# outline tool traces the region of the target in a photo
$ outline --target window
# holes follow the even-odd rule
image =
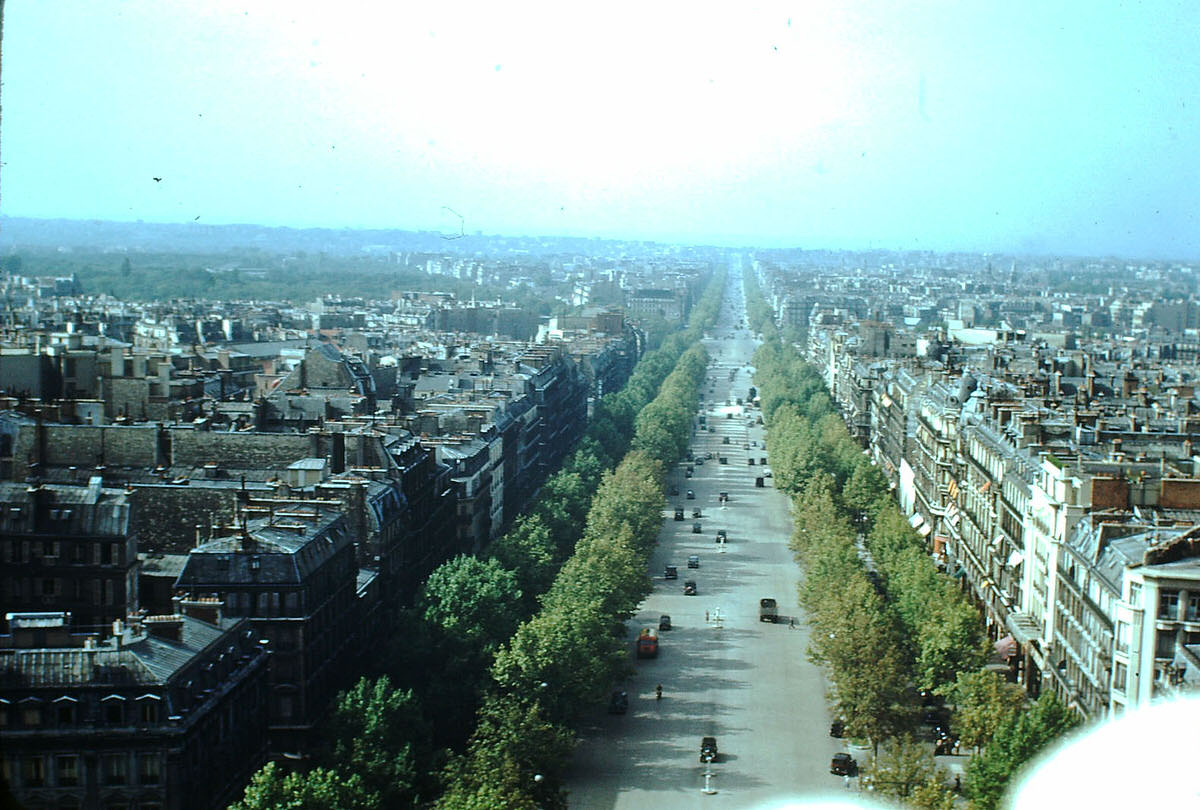
[[[56,759],[56,764],[57,784],[60,786],[70,787],[79,784],[79,776],[78,757],[74,755],[59,755]]]
[[[45,785],[45,759],[41,756],[25,756],[22,761],[22,785],[25,787],[39,787]]]
[[[103,700],[105,723],[112,725],[119,725],[124,723],[124,706],[123,699],[116,697]]]
[[[1132,606],[1136,607],[1140,607],[1142,603],[1142,584],[1137,582],[1131,582],[1129,588],[1129,601]]]
[[[142,725],[154,724],[158,722],[159,710],[158,700],[150,698],[139,701],[139,718]]]
[[[1200,621],[1200,593],[1193,593],[1189,592],[1188,597],[1186,613],[1186,619],[1189,621]]]
[[[110,565],[113,561],[113,544],[109,543],[101,543],[100,546],[101,556],[100,563],[103,565]]]
[[[60,700],[56,701],[56,714],[58,726],[70,726],[75,724],[76,705],[73,699],[65,698]]]
[[[1118,652],[1128,652],[1130,640],[1130,624],[1118,621],[1116,625],[1115,642],[1115,647]]]
[[[117,785],[126,784],[128,777],[128,765],[126,753],[105,755],[102,760],[102,775],[103,783],[107,785]]]
[[[57,584],[55,578],[43,578],[41,590],[43,596],[55,596],[57,589]]]
[[[1128,672],[1126,664],[1118,662],[1114,664],[1112,689],[1117,692],[1122,693],[1126,692],[1126,687]]]
[[[1158,618],[1169,621],[1174,621],[1178,620],[1179,597],[1179,591],[1164,591],[1160,593]]]
[[[145,785],[158,784],[161,779],[161,758],[159,753],[155,752],[147,752],[139,755],[138,760],[138,783]]]
[[[42,708],[38,705],[26,705],[22,707],[22,722],[25,727],[39,727],[42,723]]]

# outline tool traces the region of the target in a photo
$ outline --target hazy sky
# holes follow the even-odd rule
[[[152,2],[7,0],[3,41],[2,212],[18,216],[458,230],[457,210],[471,232],[610,236],[724,244],[996,250],[1200,258],[1200,1],[832,0],[740,8],[741,3],[420,2]]]

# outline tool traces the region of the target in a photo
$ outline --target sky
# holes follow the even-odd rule
[[[827,0],[764,4],[673,2],[365,2],[6,0],[0,80],[0,213],[12,216],[442,230],[503,234],[594,236],[737,246],[953,250],[1200,260],[1200,4],[1194,0],[1098,3],[1066,0]]]

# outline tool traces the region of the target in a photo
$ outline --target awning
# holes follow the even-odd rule
[[[1007,658],[1015,654],[1017,649],[1017,642],[1012,635],[1006,635],[994,643],[993,647],[996,654],[1003,658]]]
[[[917,533],[923,537],[927,537],[932,531],[932,527],[928,524],[926,524],[921,526]]]
[[[918,512],[909,517],[909,523],[914,529],[921,525],[924,521],[924,516]]]
[[[1011,568],[1015,568],[1021,565],[1023,561],[1023,556],[1020,550],[1013,550],[1010,555],[1007,564]]]

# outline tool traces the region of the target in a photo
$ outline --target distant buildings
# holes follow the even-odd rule
[[[851,431],[892,483],[897,499],[943,569],[975,598],[1010,677],[1034,693],[1051,690],[1082,715],[1094,718],[1200,685],[1200,547],[1192,537],[1200,523],[1200,402],[1196,398],[1198,329],[1194,323],[1196,269],[1188,267],[1126,268],[1099,265],[999,271],[972,257],[888,254],[842,258],[818,253],[757,259],[754,268],[779,322],[803,327],[807,356],[820,370]]]

